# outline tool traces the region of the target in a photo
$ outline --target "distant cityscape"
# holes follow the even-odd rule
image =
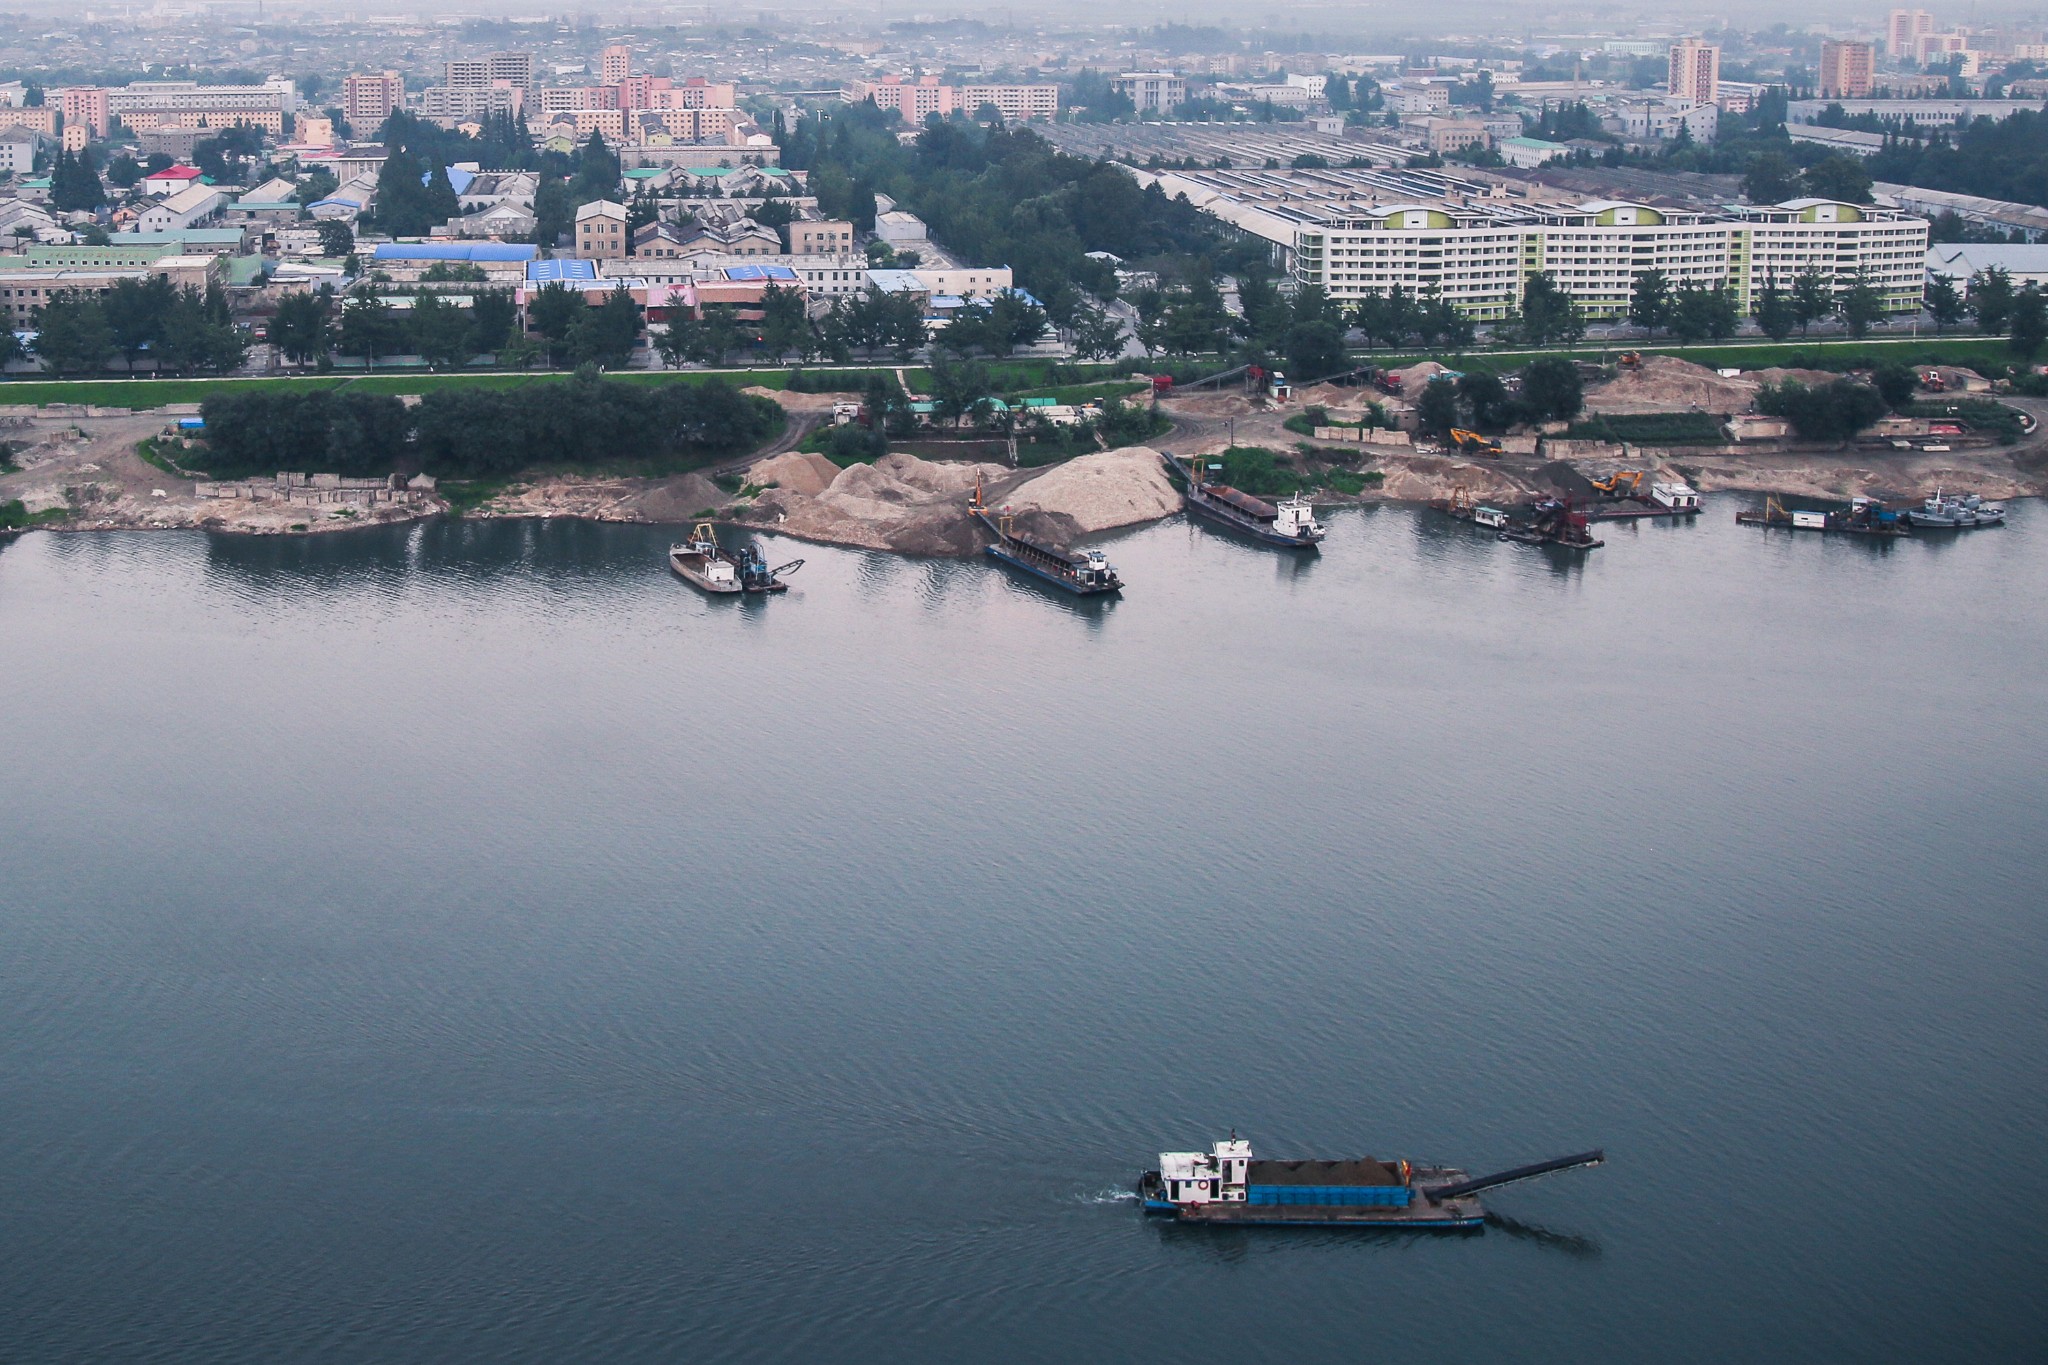
[[[1770,300],[1819,276],[1838,301],[1821,326],[1912,325],[1926,313],[1930,281],[1960,293],[1987,270],[2020,288],[2048,280],[2047,212],[1968,157],[1967,139],[2022,141],[2048,156],[2037,122],[2048,87],[2048,33],[1902,9],[1850,28],[1488,35],[1402,44],[1399,51],[1278,50],[1224,29],[795,17],[777,28],[729,26],[698,10],[637,15],[630,29],[548,19],[336,18],[305,11],[161,8],[118,18],[99,12],[0,47],[0,304],[14,331],[7,368],[96,374],[163,364],[56,314],[156,280],[208,298],[223,336],[205,353],[237,370],[419,358],[402,325],[423,296],[460,311],[504,290],[511,321],[468,338],[479,356],[559,359],[534,310],[542,292],[631,299],[636,331],[610,364],[705,364],[776,349],[768,314],[800,309],[809,354],[832,318],[885,295],[918,316],[923,346],[1112,358],[1155,350],[1135,296],[1174,284],[1173,258],[1135,259],[1106,233],[1071,244],[1089,253],[1087,289],[1048,255],[995,260],[949,210],[945,178],[921,160],[887,171],[849,157],[851,131],[911,140],[930,124],[1021,130],[1197,213],[1215,249],[1349,309],[1392,295],[1439,301],[1485,333],[1520,317],[1534,276],[1592,325],[1627,322],[1643,280],[1721,295],[1737,329],[1770,331]],[[998,300],[1023,320],[987,327]]]

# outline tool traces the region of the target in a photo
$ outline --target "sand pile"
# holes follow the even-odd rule
[[[822,454],[789,452],[761,460],[749,468],[745,476],[746,482],[764,487],[771,485],[812,496],[823,494],[841,473],[840,468]]]
[[[818,412],[829,412],[836,402],[859,396],[836,393],[808,393],[754,386],[747,386],[741,390],[747,394],[767,399],[780,405],[785,411],[793,413]]]
[[[725,507],[732,501],[731,496],[702,474],[690,473],[658,484],[622,499],[617,510],[627,519],[669,523],[685,522]]]
[[[1320,405],[1332,410],[1362,411],[1372,403],[1386,397],[1380,390],[1364,387],[1349,387],[1326,383],[1296,390],[1295,397],[1303,405]]]
[[[965,554],[973,548],[974,528],[965,510],[966,502],[977,476],[991,482],[1008,474],[1001,466],[934,462],[894,452],[871,464],[855,465],[837,473],[829,486],[814,496],[786,486],[764,492],[743,516],[748,523],[769,524],[786,534],[854,547],[926,554]]]
[[[1241,390],[1228,388],[1220,392],[1200,391],[1180,393],[1162,401],[1162,409],[1194,416],[1209,417],[1238,416],[1247,415],[1255,410],[1253,403]]]
[[[1179,509],[1180,502],[1156,449],[1132,447],[1077,458],[1041,472],[1021,474],[998,465],[929,461],[898,453],[840,471],[822,491],[806,493],[792,480],[763,493],[739,518],[794,536],[862,548],[935,555],[974,554],[987,534],[967,513],[968,498],[979,477],[990,505],[1014,513],[1023,532],[1061,543],[1080,535],[1159,519]],[[756,474],[792,456],[756,465]]]
[[[1480,502],[1520,501],[1529,497],[1529,486],[1495,466],[1426,456],[1408,456],[1388,458],[1379,465],[1386,478],[1376,491],[1376,497],[1386,500],[1421,502],[1449,496],[1454,487],[1461,484]]]
[[[1160,519],[1180,510],[1181,498],[1166,473],[1161,455],[1153,448],[1140,446],[1081,456],[1035,476],[1009,491],[1002,501],[1018,513],[1036,512],[1062,519],[1075,534],[1086,534]]]
[[[1588,412],[1640,412],[1700,410],[1717,413],[1748,411],[1759,385],[1754,378],[1724,378],[1711,369],[1669,356],[1645,355],[1639,368],[1621,370],[1616,378],[1587,388],[1585,399]]]
[[[1438,375],[1446,372],[1450,368],[1434,361],[1423,361],[1398,372],[1403,397],[1411,402],[1418,400],[1429,383]]]
[[[1844,376],[1833,372],[1814,370],[1773,367],[1746,373],[1744,377],[1761,385],[1779,385],[1789,382],[1795,382],[1808,388],[1824,386]]]

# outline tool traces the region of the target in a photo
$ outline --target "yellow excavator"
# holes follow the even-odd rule
[[[1603,496],[1614,498],[1639,496],[1645,475],[1643,471],[1623,470],[1612,474],[1605,479],[1590,479],[1591,487]]]
[[[1450,432],[1450,438],[1460,452],[1470,455],[1497,457],[1502,455],[1503,451],[1499,441],[1472,431],[1454,428]]]

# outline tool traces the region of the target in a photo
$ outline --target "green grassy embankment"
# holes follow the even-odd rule
[[[302,391],[347,387],[368,393],[402,395],[449,387],[495,389],[564,382],[574,377],[571,371],[519,372],[433,373],[423,371],[358,376],[323,374],[207,379],[9,380],[0,383],[0,405],[79,404],[144,411],[170,404],[200,403],[209,395],[239,389],[274,387]],[[728,371],[627,371],[607,373],[607,379],[634,384],[704,383],[719,377],[739,387],[786,388],[786,368]]]

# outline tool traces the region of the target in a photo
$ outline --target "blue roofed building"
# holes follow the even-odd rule
[[[529,284],[538,285],[596,280],[597,276],[596,261],[577,258],[555,258],[529,261],[525,268],[525,278]]]

